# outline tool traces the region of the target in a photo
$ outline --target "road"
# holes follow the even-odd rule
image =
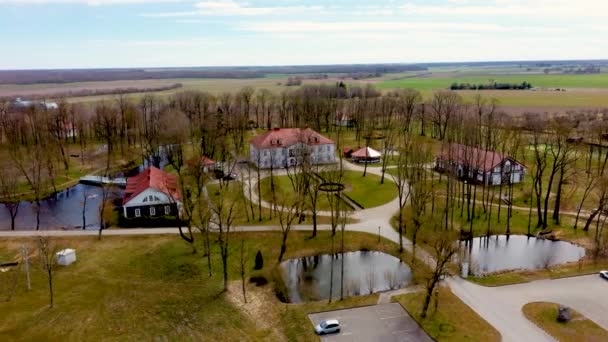
[[[451,278],[446,281],[456,296],[457,296],[499,331],[504,341],[552,341],[552,338],[524,317],[521,309],[524,304],[534,301],[550,301],[570,306],[608,330],[608,282],[602,281],[596,275],[555,280],[542,280],[524,284],[496,287],[483,287],[458,278]],[[356,211],[353,215],[359,222],[346,225],[346,230],[378,234],[398,244],[399,236],[390,223],[391,216],[398,210],[398,198],[394,200],[382,206]],[[95,230],[56,230],[54,231],[0,231],[0,237],[18,237],[44,235],[55,236],[94,236],[99,233]],[[103,236],[126,235],[179,234],[178,228],[134,228],[132,229],[108,229],[103,232]],[[279,230],[277,226],[238,226],[233,231],[270,231]],[[417,249],[417,257],[428,265],[434,267],[433,258],[422,249]],[[345,169],[362,171],[363,167],[345,162]],[[294,230],[312,231],[312,225],[299,225],[292,228]],[[381,171],[379,167],[368,167],[367,172],[380,175]],[[404,248],[411,252],[413,244],[403,237]],[[329,225],[318,225],[319,230],[331,230]],[[391,176],[387,175],[386,180],[392,181]],[[271,205],[263,202],[264,207]]]
[[[456,295],[497,329],[501,334],[504,341],[553,341],[554,339],[530,323],[522,312],[522,307],[527,303],[538,301],[554,302],[571,307],[604,328],[608,330],[608,282],[596,275],[574,277],[550,280],[540,280],[522,284],[494,287],[485,287],[471,283],[459,278],[451,278],[447,282],[451,289]]]

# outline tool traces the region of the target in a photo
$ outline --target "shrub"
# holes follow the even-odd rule
[[[255,263],[254,270],[261,270],[263,267],[263,263],[264,263],[262,254],[260,250],[257,251],[255,258]]]

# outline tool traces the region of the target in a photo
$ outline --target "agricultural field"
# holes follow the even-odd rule
[[[536,90],[461,90],[457,91],[466,99],[471,100],[480,93],[489,98],[496,98],[504,110],[510,113],[519,114],[527,111],[554,112],[562,110],[587,109],[608,106],[608,73],[590,74],[573,74],[543,73],[541,68],[511,65],[479,66],[456,65],[431,67],[427,70],[386,73],[379,77],[356,79],[348,78],[346,73],[327,73],[328,79],[307,79],[311,74],[268,73],[265,77],[232,79],[228,78],[186,78],[86,82],[30,84],[0,84],[0,97],[11,97],[27,95],[40,97],[63,92],[73,92],[85,90],[105,91],[118,88],[155,88],[180,83],[180,88],[158,91],[153,93],[163,97],[184,91],[204,91],[216,94],[231,92],[247,86],[256,89],[267,89],[275,93],[296,89],[301,86],[286,86],[287,79],[291,77],[303,77],[302,85],[321,84],[334,84],[341,81],[351,85],[362,85],[371,84],[384,92],[397,89],[412,88],[421,91],[425,99],[429,99],[435,90],[448,89],[452,83],[486,84],[490,82],[509,83],[529,82]],[[68,102],[91,102],[113,97],[115,95],[69,96]],[[142,97],[145,93],[137,92],[128,95],[136,100]],[[565,91],[556,91],[557,87]]]

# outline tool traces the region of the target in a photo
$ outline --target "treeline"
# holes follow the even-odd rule
[[[568,68],[563,71],[566,74],[598,74],[601,72],[601,68],[599,66],[595,66],[589,65],[591,66],[579,67],[578,68],[572,67]]]
[[[87,82],[100,81],[139,80],[165,79],[188,78],[231,78],[235,79],[252,78],[260,78],[265,76],[266,73],[234,69],[222,70],[200,70],[190,69],[178,70],[166,69],[162,70],[148,69],[83,69],[81,70],[8,70],[0,71],[0,84],[33,84]]]
[[[331,65],[309,66],[282,66],[260,67],[212,67],[190,68],[168,68],[164,69],[156,68],[145,69],[141,68],[125,69],[73,69],[51,70],[8,70],[0,71],[0,84],[25,84],[48,83],[64,83],[96,81],[138,80],[155,79],[192,78],[229,78],[233,79],[252,78],[262,78],[269,74],[316,74],[339,73],[368,73],[379,74],[410,71],[427,70],[427,68],[416,65],[400,64],[363,64],[361,65]]]
[[[0,102],[11,100],[18,97],[26,99],[52,99],[74,97],[97,96],[106,95],[140,93],[142,92],[147,93],[163,91],[180,88],[184,85],[180,83],[173,83],[173,84],[155,87],[131,87],[107,89],[84,89],[50,93],[40,94],[21,94],[13,96],[0,98]]]
[[[484,84],[457,83],[452,83],[450,87],[451,90],[526,90],[532,88],[532,84],[525,81],[521,83],[502,83],[496,82]]]

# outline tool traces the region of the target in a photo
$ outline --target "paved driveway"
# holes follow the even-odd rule
[[[501,332],[504,341],[552,341],[553,339],[526,319],[522,312],[522,308],[526,303],[538,301],[554,302],[568,306],[578,311],[605,329],[608,329],[608,282],[597,275],[583,276],[550,280],[541,280],[523,284],[494,287],[485,287],[473,284],[461,279],[453,278],[448,281],[453,292],[491,324]]]
[[[320,313],[310,314],[309,317],[313,324],[311,328],[323,320],[332,319],[338,319],[341,325],[341,330],[339,334],[326,335],[321,337],[322,341],[383,341],[431,342],[432,340],[398,303],[391,303],[364,307],[324,312]]]

